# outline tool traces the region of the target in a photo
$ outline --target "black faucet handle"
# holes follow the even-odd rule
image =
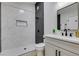
[[[71,30],[69,29],[68,29],[69,31]]]
[[[70,37],[72,37],[72,34],[74,33],[70,33]]]
[[[67,29],[64,29],[64,31],[67,31]]]

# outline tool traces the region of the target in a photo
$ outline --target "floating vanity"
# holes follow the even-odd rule
[[[48,56],[79,56],[79,38],[73,37],[69,37],[57,35],[49,34],[50,35],[46,35],[44,36],[45,40],[45,55]]]

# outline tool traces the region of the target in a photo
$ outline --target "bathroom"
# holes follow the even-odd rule
[[[77,2],[0,2],[0,25],[1,23],[0,28],[0,56],[79,56],[79,36],[78,25],[79,27],[78,18],[79,20],[78,11],[78,7],[79,3]],[[71,20],[72,18],[72,22]]]

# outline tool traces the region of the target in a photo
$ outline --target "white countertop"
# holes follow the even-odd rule
[[[69,37],[58,35],[54,34],[56,35],[52,34],[47,34],[49,35],[44,35],[44,38],[55,38],[55,39],[64,41],[72,43],[79,44],[79,38],[73,37]]]

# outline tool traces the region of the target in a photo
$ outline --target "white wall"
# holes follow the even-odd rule
[[[56,5],[58,3],[54,2],[45,2],[44,5],[44,34],[51,34],[53,29],[56,28],[57,22],[57,18]]]
[[[45,2],[44,5],[44,34],[52,34],[52,30],[55,29],[56,29],[57,25],[57,10],[62,8],[75,2]]]
[[[1,27],[2,25],[1,31],[2,29],[1,33],[2,37],[1,35],[1,41],[2,45],[1,43],[2,47],[2,51],[11,49],[20,47],[30,45],[28,44],[33,44],[31,45],[35,44],[35,5],[34,4],[22,3],[24,2],[20,3],[7,3],[3,2],[1,8],[1,24],[2,22]],[[23,20],[28,21],[28,27],[17,27],[16,24],[16,20]],[[24,13],[19,12],[20,10],[24,10]]]

